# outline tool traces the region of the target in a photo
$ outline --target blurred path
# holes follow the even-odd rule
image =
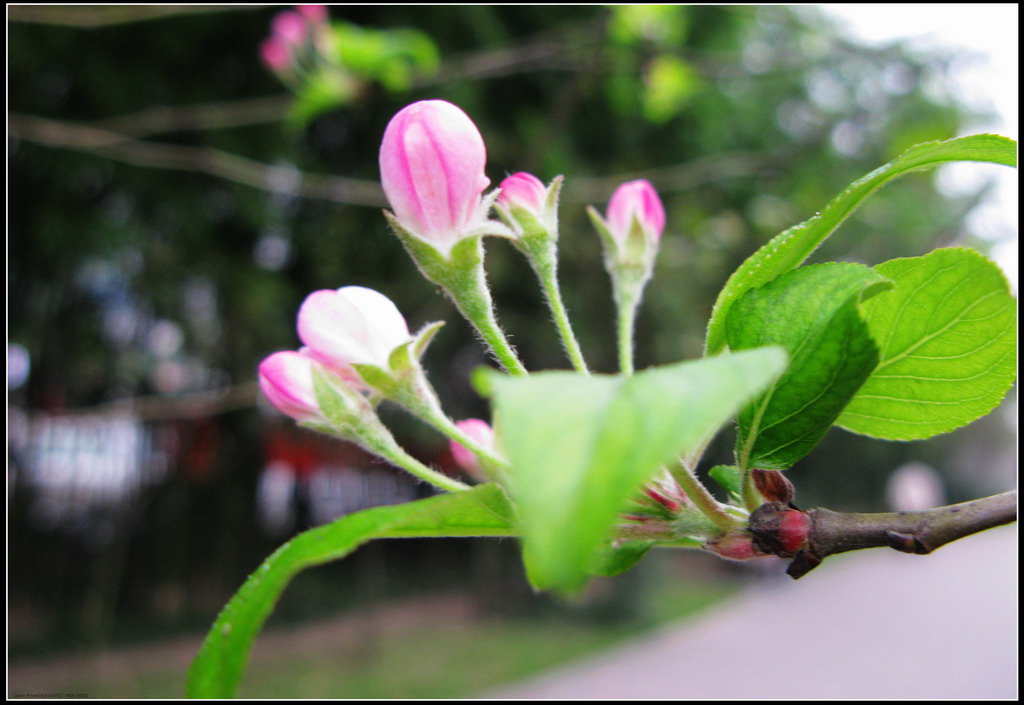
[[[678,627],[656,632],[598,657],[483,697],[523,699],[682,698],[806,698],[1017,698],[1017,543],[1016,524],[962,539],[923,557],[878,549],[833,557],[800,581],[785,579],[753,587],[743,596]]]

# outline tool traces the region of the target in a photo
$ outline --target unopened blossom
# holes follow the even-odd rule
[[[539,217],[544,209],[547,196],[547,188],[540,179],[526,172],[519,172],[504,179],[500,185],[501,191],[497,201],[498,205],[509,207],[513,206],[521,208]]]
[[[411,104],[397,113],[386,128],[380,151],[380,166],[383,189],[398,221],[402,227],[446,254],[463,235],[486,220],[480,202],[483,192],[490,182],[484,173],[486,150],[482,137],[472,120],[457,106],[442,100],[428,100]]]
[[[268,400],[281,412],[299,421],[310,421],[321,422],[325,420],[316,399],[313,381],[313,368],[317,363],[307,354],[294,351],[281,351],[268,356],[259,366],[259,385]]]
[[[647,181],[642,179],[625,183],[619,186],[611,197],[606,214],[606,220],[610,233],[621,245],[625,245],[634,223],[638,223],[647,241],[651,244],[657,244],[663,232],[666,218],[663,205],[653,186]]]
[[[334,290],[320,290],[309,295],[301,306],[298,317],[298,334],[312,356],[334,372],[350,380],[359,378],[352,369],[353,364],[371,364],[385,369],[389,368],[389,356],[394,349],[411,338],[405,319],[392,301],[375,290],[357,286],[349,286]]]
[[[272,36],[266,39],[261,43],[260,50],[261,58],[265,65],[275,72],[280,73],[288,70],[291,63],[291,53],[286,43],[278,37]]]
[[[456,422],[456,427],[487,450],[494,450],[494,431],[488,423],[480,419],[471,418]],[[484,477],[477,455],[455,440],[450,440],[450,451],[457,465],[475,477]]]
[[[271,28],[273,35],[281,39],[289,45],[297,45],[302,43],[306,39],[307,31],[307,23],[305,17],[297,12],[288,10],[277,14],[273,19],[271,23]]]
[[[295,8],[301,14],[312,24],[325,22],[328,18],[328,11],[326,5],[296,5]]]

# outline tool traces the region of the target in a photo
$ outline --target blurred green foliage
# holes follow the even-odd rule
[[[477,122],[489,149],[489,176],[495,185],[508,173],[529,171],[546,181],[563,173],[561,276],[566,302],[588,361],[598,371],[616,370],[613,307],[598,240],[583,214],[586,203],[602,209],[617,184],[643,175],[660,190],[669,216],[662,248],[638,321],[637,368],[700,356],[704,328],[716,293],[739,263],[777,232],[810,216],[845,185],[917,142],[954,137],[980,117],[957,98],[948,81],[953,55],[910,52],[898,45],[864,48],[846,40],[811,6],[411,6],[332,6],[341,57],[377,80],[298,130],[285,128],[291,101],[257,53],[276,8],[192,11],[81,28],[65,21],[74,8],[50,8],[44,21],[9,16],[9,339],[29,351],[33,370],[26,386],[10,391],[11,403],[30,409],[78,408],[148,394],[175,396],[250,382],[261,359],[275,350],[298,347],[293,321],[301,300],[314,289],[356,285],[373,286],[394,300],[414,330],[432,320],[448,320],[424,361],[449,413],[457,418],[486,415],[486,406],[469,385],[470,370],[489,361],[466,325],[418,273],[376,207],[346,200],[345,184],[328,180],[315,198],[303,194],[304,173],[376,182],[378,145],[389,118],[410,101],[437,97],[457,103]],[[259,420],[252,407],[226,415],[213,475],[198,487],[172,483],[146,505],[146,539],[164,559],[140,584],[173,575],[212,571],[226,596],[273,544],[253,540],[252,496],[259,465]],[[951,244],[974,244],[963,219],[984,191],[952,197],[939,194],[929,174],[910,176],[875,195],[813,258],[874,263]],[[826,503],[837,508],[880,508],[885,475],[908,458],[923,458],[945,472],[959,459],[949,436],[914,446],[881,443],[835,432],[792,472],[800,504]],[[489,242],[487,267],[500,319],[531,370],[569,367],[525,262],[507,242]],[[442,440],[398,413],[386,419],[410,446],[440,453]],[[380,68],[373,53],[395,51],[428,70],[433,60],[427,41],[439,52],[435,74]],[[81,128],[101,128],[130,141],[116,156]],[[215,176],[213,151],[252,160]],[[281,96],[280,107],[249,114],[237,107],[266,96]],[[11,592],[35,590],[32,571],[12,579]],[[725,462],[731,439],[718,439],[708,461]],[[976,494],[963,478],[953,480],[953,496]],[[14,531],[12,551],[38,537]],[[314,95],[306,119],[323,108],[323,95]],[[137,145],[166,149],[162,163]],[[183,109],[196,109],[206,120],[183,120]],[[41,133],[40,119],[56,121],[56,132]],[[398,50],[386,37],[404,37]]]

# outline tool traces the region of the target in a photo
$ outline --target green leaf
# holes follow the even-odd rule
[[[990,412],[999,403],[1016,377],[1016,305],[1003,274],[995,264],[971,249],[955,248],[937,250],[922,257],[891,260],[876,267],[876,271],[895,282],[895,288],[868,301],[861,310],[880,349],[880,363],[836,423],[856,433],[892,440],[922,439],[961,427]]]
[[[585,376],[568,372],[544,372],[517,378],[491,373],[497,432],[511,464],[510,489],[521,520],[528,577],[536,587],[572,591],[584,582],[589,565],[633,493],[664,464],[697,448],[747,400],[764,388],[785,367],[785,356],[780,349],[765,349],[647,370],[632,376]]]
[[[512,510],[502,490],[495,485],[483,485],[467,491],[443,495],[406,504],[373,508],[343,517],[330,524],[300,534],[277,550],[252,574],[218,616],[190,669],[187,690],[190,698],[223,698],[232,697],[244,672],[251,646],[279,597],[291,579],[303,569],[341,558],[369,540],[377,538],[508,536],[513,534]]]
[[[645,118],[655,123],[664,123],[680,113],[700,89],[702,83],[699,75],[687,61],[675,55],[669,54],[655,56],[648,64],[645,71],[643,106]]]
[[[887,284],[881,275],[867,267],[854,264],[830,263],[801,268],[761,287],[749,291],[732,306],[726,329],[729,346],[733,351],[767,345],[783,345],[791,359],[788,368],[769,390],[740,412],[736,457],[741,468],[785,469],[807,454],[821,439],[878,362],[877,349],[856,309],[861,297]]]
[[[310,73],[304,74],[302,82],[295,90],[296,98],[289,110],[287,118],[289,126],[296,129],[304,127],[321,115],[349,104],[363,83],[344,72],[327,69],[318,69]]]
[[[613,577],[629,570],[648,552],[655,542],[648,540],[633,540],[620,543],[616,542],[611,542],[594,554],[594,558],[588,570],[589,574],[602,577]]]
[[[739,500],[741,496],[741,473],[738,467],[730,465],[717,465],[708,470],[708,475],[720,486],[725,489],[730,498],[735,500]]]
[[[821,212],[808,220],[779,234],[751,256],[732,274],[716,300],[708,326],[705,348],[707,356],[721,352],[726,343],[725,328],[730,308],[746,291],[758,287],[799,266],[872,192],[893,178],[909,172],[955,161],[988,162],[1016,167],[1016,141],[996,135],[983,134],[917,145],[909,149],[894,160],[856,181],[826,205]]]

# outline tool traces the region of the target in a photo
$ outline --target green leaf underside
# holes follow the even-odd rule
[[[732,274],[717,298],[708,326],[705,348],[707,356],[717,354],[727,345],[725,329],[730,307],[747,291],[762,285],[800,266],[807,258],[872,192],[893,178],[909,172],[955,161],[985,162],[1016,167],[1016,141],[996,135],[982,134],[917,145],[909,149],[894,160],[856,181],[826,205],[819,214],[779,234],[751,256]]]
[[[595,553],[592,563],[588,570],[590,575],[605,577],[612,577],[627,571],[646,555],[655,542],[647,540],[634,540],[609,545]]]
[[[438,496],[405,504],[373,508],[342,517],[330,524],[301,533],[278,549],[251,575],[218,616],[190,669],[187,689],[189,697],[224,698],[233,696],[244,671],[252,643],[289,581],[301,570],[341,558],[371,539],[453,536],[509,536],[514,534],[512,510],[503,491],[493,484],[479,486],[471,490]]]
[[[597,551],[633,493],[663,465],[698,447],[747,400],[766,386],[785,367],[785,356],[780,349],[765,349],[645,370],[631,377],[597,375],[589,377],[567,372],[541,372],[524,379],[491,374],[497,431],[512,466],[511,491],[522,524],[525,562],[529,579],[539,589],[575,590],[583,583]]]
[[[895,288],[867,301],[861,311],[880,350],[880,363],[836,423],[856,433],[892,440],[922,439],[956,429],[988,413],[1000,402],[1016,377],[1016,303],[999,268],[977,252],[961,248],[940,249],[922,257],[891,260],[876,267],[876,271],[895,282]]]
[[[869,268],[858,264],[830,263],[805,267],[789,273],[764,286],[749,291],[733,305],[727,325],[727,341],[732,351],[769,345],[782,345],[791,358],[786,371],[766,392],[740,411],[738,421],[737,456],[740,467],[784,470],[813,450],[878,362],[877,349],[856,309],[863,294],[885,286],[884,277]]]

